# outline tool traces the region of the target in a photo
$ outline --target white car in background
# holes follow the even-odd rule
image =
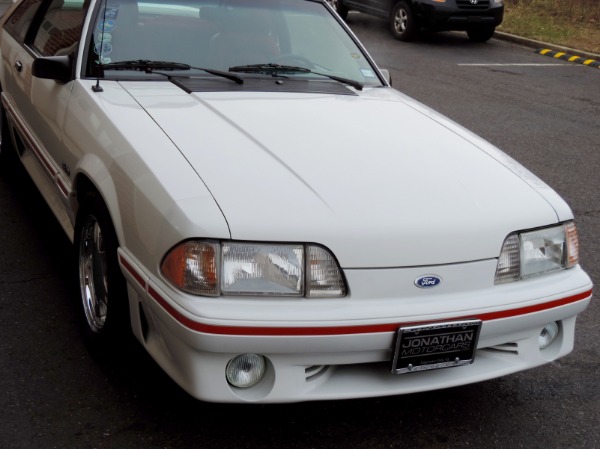
[[[592,282],[578,264],[579,247],[572,211],[553,190],[501,151],[432,110],[394,90],[355,37],[324,0],[17,0],[1,21],[2,164],[22,162],[76,248],[81,316],[88,342],[116,351],[129,329],[164,370],[195,398],[221,402],[285,402],[394,395],[443,388],[485,380],[541,365],[568,354],[573,348],[576,316],[587,307],[592,295]]]

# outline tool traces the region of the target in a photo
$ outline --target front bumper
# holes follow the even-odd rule
[[[470,286],[458,279],[453,286],[451,272],[461,273],[461,265],[436,268],[447,281],[445,290],[434,295],[415,290],[401,298],[386,298],[387,285],[396,283],[399,278],[416,279],[413,269],[375,270],[350,270],[347,276],[353,295],[343,300],[237,300],[184,297],[158,280],[151,280],[135,262],[121,251],[120,262],[128,282],[134,333],[163,369],[192,396],[202,400],[220,402],[291,402],[395,395],[444,388],[481,381],[541,365],[568,354],[573,347],[576,316],[586,308],[591,298],[591,281],[579,266],[545,278],[483,289],[488,280],[474,281]],[[397,329],[404,325],[452,321],[467,318],[481,318],[482,325],[474,363],[467,366],[399,375],[391,374],[392,353]],[[232,357],[245,353],[260,353],[267,358],[267,374],[257,385],[246,389],[233,388],[225,379],[225,367]],[[538,337],[544,325],[554,321],[559,323],[559,336],[547,349],[539,350]],[[487,271],[493,260],[469,264],[467,272]],[[373,288],[372,299],[362,300],[365,278]]]
[[[475,26],[482,26],[495,27],[501,24],[503,20],[504,9],[504,5],[494,3],[490,0],[485,2],[481,1],[474,5],[467,0],[448,0],[444,3],[429,1],[415,2],[415,11],[422,25],[434,30],[453,30],[462,31]]]

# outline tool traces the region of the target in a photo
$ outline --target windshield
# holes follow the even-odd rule
[[[352,39],[323,3],[306,0],[194,0],[166,1],[106,0],[98,11],[93,29],[88,76],[96,73],[94,66],[102,65],[106,68],[99,73],[106,78],[144,76],[144,73],[127,73],[126,67],[114,64],[129,61],[156,61],[187,64],[193,68],[202,68],[228,72],[233,68],[239,73],[261,73],[258,69],[239,69],[246,66],[263,66],[269,64],[310,69],[294,71],[283,70],[285,77],[310,77],[320,73],[331,76],[355,81],[363,85],[381,85],[372,66]]]

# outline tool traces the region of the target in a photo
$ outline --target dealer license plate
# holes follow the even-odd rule
[[[467,365],[473,363],[481,324],[481,320],[470,320],[466,321],[439,323],[420,326],[403,327],[398,330],[392,368],[392,373],[399,374]]]

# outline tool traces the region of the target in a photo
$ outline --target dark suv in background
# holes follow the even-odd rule
[[[435,31],[448,31],[453,30],[466,31],[471,41],[484,42],[491,38],[497,26],[502,22],[504,10],[504,0],[357,0],[328,0],[341,17],[345,19],[350,9],[389,20],[392,33],[398,40],[410,41],[421,28],[425,28]]]

